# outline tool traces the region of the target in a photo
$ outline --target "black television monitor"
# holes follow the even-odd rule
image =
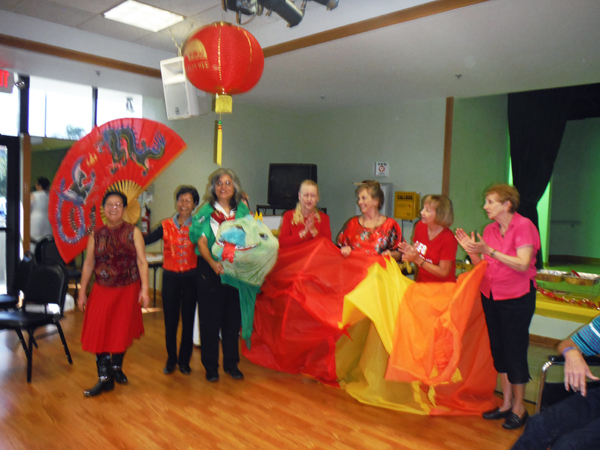
[[[298,192],[300,184],[306,179],[310,179],[317,182],[317,164],[278,163],[272,163],[269,167],[268,190],[268,205],[291,209],[295,207],[298,200]]]

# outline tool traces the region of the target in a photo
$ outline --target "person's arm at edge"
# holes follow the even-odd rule
[[[141,231],[136,227],[134,230],[134,244],[136,251],[136,257],[138,270],[141,282],[141,288],[138,301],[145,308],[147,308],[149,304],[149,276],[148,263],[146,257],[145,246],[143,237]]]
[[[84,311],[87,301],[87,289],[95,265],[94,252],[95,245],[94,238],[94,233],[89,234],[86,252],[87,250],[86,257],[83,263],[80,283],[80,287],[77,302],[77,304],[80,310]]]
[[[564,370],[565,374],[564,383],[566,390],[580,391],[584,397],[586,394],[586,377],[592,380],[598,380],[598,378],[592,374],[582,355],[582,351],[572,339],[573,338],[567,338],[560,343],[557,349],[565,357],[565,365]]]
[[[146,246],[154,243],[162,239],[163,237],[163,230],[162,221],[158,226],[147,235],[143,237],[144,239],[144,243]]]

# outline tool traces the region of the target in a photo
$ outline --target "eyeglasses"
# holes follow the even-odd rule
[[[219,181],[216,182],[216,185],[219,186],[224,186],[222,185],[231,186],[233,183],[230,181],[226,181],[224,182],[219,180]]]
[[[181,204],[185,203],[186,204],[191,204],[192,202],[192,200],[188,199],[179,199],[178,198],[177,203],[181,203]]]
[[[105,209],[117,209],[123,207],[123,204],[121,203],[113,203],[115,204],[110,203],[106,203],[104,206]]]

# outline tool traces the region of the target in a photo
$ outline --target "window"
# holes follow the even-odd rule
[[[84,136],[92,130],[92,88],[88,86],[31,76],[30,80],[29,131],[30,135],[75,140]]]
[[[142,118],[142,101],[143,97],[140,95],[121,92],[102,88],[98,88],[97,113],[97,126],[100,126],[109,121],[120,118]]]
[[[0,93],[0,134],[8,136],[19,136],[19,90],[15,87],[11,93]]]

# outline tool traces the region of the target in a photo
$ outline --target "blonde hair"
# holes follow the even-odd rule
[[[294,212],[292,219],[292,224],[295,225],[299,224],[304,223],[304,218],[301,211],[301,203],[299,200]],[[317,190],[317,194],[319,197],[319,189],[317,183],[312,180],[308,179],[303,181],[300,185],[299,190],[299,194],[301,191],[303,186],[314,186]],[[315,206],[314,212],[318,222],[322,221],[321,220],[318,208]]]
[[[511,204],[511,208],[509,210],[510,214],[516,212],[519,206],[520,202],[520,195],[517,189],[513,186],[506,184],[495,184],[486,190],[485,194],[486,198],[489,195],[494,193],[497,194],[500,203],[504,203],[508,200]]]
[[[435,207],[436,216],[435,219],[435,223],[444,227],[450,227],[454,220],[452,201],[448,197],[444,195],[431,194],[425,196],[423,200],[423,207],[426,204],[430,204]]]

